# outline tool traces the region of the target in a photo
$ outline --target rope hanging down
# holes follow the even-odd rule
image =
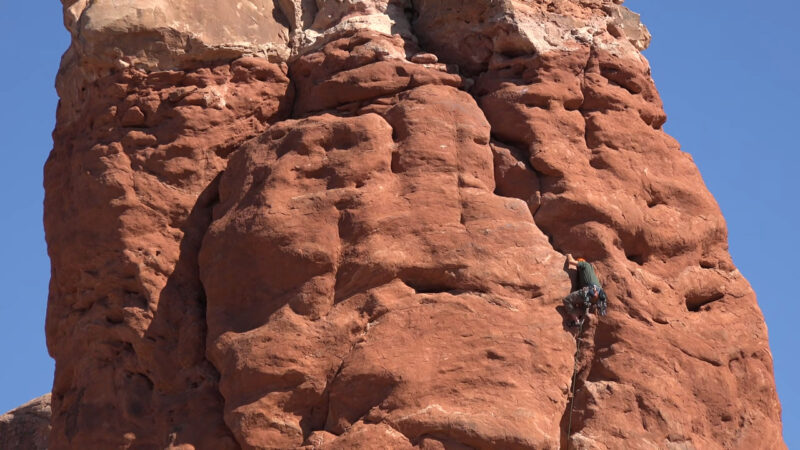
[[[566,437],[568,441],[571,433],[572,418],[573,414],[575,391],[575,386],[578,370],[578,359],[580,352],[580,336],[582,332],[582,328],[584,323],[586,319],[584,318],[580,323],[578,331],[576,335],[576,350],[574,358],[574,364],[572,382],[570,392],[570,398],[569,418],[567,432]]]

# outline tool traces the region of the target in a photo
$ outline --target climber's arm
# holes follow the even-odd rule
[[[567,259],[567,263],[569,268],[576,268],[578,263],[578,261],[571,255],[573,254],[568,254],[566,255]]]

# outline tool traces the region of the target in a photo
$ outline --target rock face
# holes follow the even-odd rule
[[[51,404],[51,394],[46,394],[0,416],[0,450],[46,450],[50,430]]]
[[[691,159],[661,128],[666,119],[646,61],[639,53],[651,38],[634,13],[609,0],[323,0],[147,2],[64,0],[66,23],[74,38],[56,82],[61,97],[52,153],[45,168],[45,226],[53,269],[47,321],[48,346],[56,362],[50,448],[266,449],[270,448],[575,449],[785,449],[765,325],[752,290],[730,260],[725,223]],[[594,262],[610,298],[609,315],[577,330],[566,328],[560,305],[572,287],[565,260],[567,252]]]

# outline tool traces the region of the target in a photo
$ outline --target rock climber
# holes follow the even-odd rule
[[[567,259],[568,267],[577,269],[577,290],[571,293],[566,297],[563,300],[567,315],[567,322],[569,326],[578,326],[582,324],[586,315],[591,309],[595,308],[597,313],[601,316],[605,316],[607,307],[607,296],[603,289],[592,265],[581,258],[575,259],[571,254],[567,254]]]

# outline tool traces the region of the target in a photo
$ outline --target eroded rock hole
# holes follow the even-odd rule
[[[399,173],[403,172],[403,170],[400,163],[400,156],[399,152],[396,151],[392,153],[390,168],[392,173]]]
[[[494,360],[498,360],[503,361],[507,359],[503,356],[494,351],[490,350],[489,349],[486,353],[486,357],[489,359]]]
[[[633,95],[642,94],[643,88],[634,77],[634,75],[628,72],[623,68],[613,64],[601,63],[600,66],[601,75],[608,80],[609,84],[614,85],[626,90]]]
[[[413,282],[405,281],[405,284],[414,289],[417,294],[429,294],[446,293],[450,293],[454,291],[454,288],[450,286],[433,284],[428,284],[424,282]]]
[[[626,252],[626,258],[630,261],[634,262],[639,265],[643,265],[647,260],[647,258],[645,255],[636,253],[630,254]]]
[[[724,298],[725,294],[720,292],[711,294],[693,293],[687,294],[685,301],[687,309],[692,312],[699,312],[705,306],[709,304],[720,300]]]
[[[350,51],[354,50],[356,47],[371,43],[371,38],[366,36],[357,36],[352,38],[347,44],[347,50]]]
[[[593,157],[590,161],[590,166],[596,169],[601,170],[606,170],[611,168],[612,166],[601,156],[596,156],[598,157]]]
[[[274,140],[278,140],[281,139],[286,136],[287,132],[283,129],[275,129],[270,131],[270,138]]]
[[[709,260],[705,260],[705,259],[700,261],[700,267],[704,269],[711,269],[716,268],[717,265],[715,261]]]
[[[447,293],[462,292],[465,287],[459,281],[455,273],[459,268],[456,267],[452,268],[438,268],[434,269],[422,268],[409,268],[402,271],[397,277],[408,286],[415,290],[416,294],[428,294]]]
[[[124,317],[121,311],[111,311],[106,317],[106,322],[110,324],[115,325],[122,324],[124,321]]]
[[[345,150],[350,149],[358,145],[360,139],[366,139],[362,136],[359,136],[348,129],[343,127],[335,127],[332,135],[329,141],[325,143],[326,149],[330,149]]]

